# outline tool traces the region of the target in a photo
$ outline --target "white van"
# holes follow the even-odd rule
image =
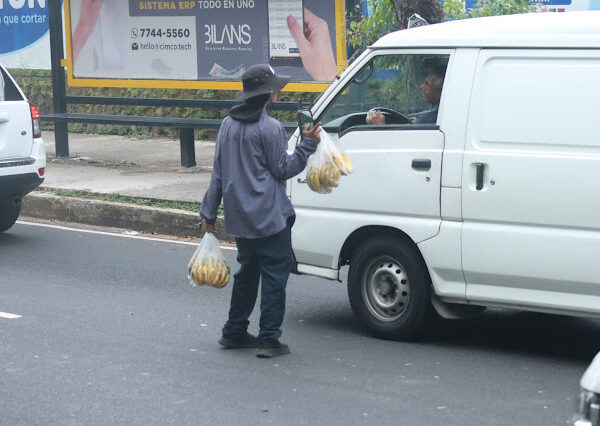
[[[298,215],[291,234],[298,272],[338,280],[341,266],[349,264],[348,293],[352,309],[376,336],[405,339],[416,337],[434,310],[448,319],[493,306],[561,314],[600,317],[600,11],[517,15],[461,20],[396,32],[385,36],[368,48],[314,104],[309,113],[344,147],[356,168],[330,194],[322,195],[309,190],[304,174],[290,181],[287,189]],[[423,101],[424,79],[432,67],[446,68],[439,105],[428,105]],[[366,115],[373,107],[381,110],[387,119],[384,125],[367,125]],[[432,122],[419,123],[418,115],[432,117]]]

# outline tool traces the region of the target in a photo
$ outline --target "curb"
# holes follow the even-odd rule
[[[199,237],[203,236],[202,227],[202,221],[197,213],[190,212],[174,209],[150,207],[138,205],[72,197],[62,197],[51,193],[40,191],[34,191],[23,198],[21,215],[33,218],[71,222],[100,226],[128,229],[140,232],[178,236]],[[235,239],[227,235],[225,231],[223,218],[218,218],[216,223],[217,231],[217,239],[225,241],[231,241]]]

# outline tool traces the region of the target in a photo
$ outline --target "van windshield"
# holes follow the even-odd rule
[[[374,124],[366,122],[367,113],[374,108],[380,110],[386,117],[385,123],[375,124],[406,124],[415,123],[435,126],[449,55],[424,55],[401,54],[377,56],[356,75],[352,82],[339,92],[334,101],[328,106],[319,119],[325,125],[352,117],[353,125],[364,124]]]

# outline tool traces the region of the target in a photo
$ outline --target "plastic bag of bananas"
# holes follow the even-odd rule
[[[188,278],[193,285],[197,286],[206,285],[218,288],[222,288],[229,282],[230,276],[230,269],[226,263],[218,241],[212,233],[206,233],[203,237],[188,265]]]
[[[353,173],[354,169],[353,165],[347,154],[338,139],[332,142],[338,151],[332,151],[332,158],[334,162],[338,167],[342,175],[347,175]]]
[[[353,169],[352,164],[347,156],[334,142],[325,131],[321,131],[320,135],[321,139],[314,154],[309,157],[307,164],[306,180],[309,188],[315,192],[324,194],[331,193],[333,188],[338,186],[341,175],[352,173]]]

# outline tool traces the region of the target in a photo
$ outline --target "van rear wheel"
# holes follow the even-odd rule
[[[432,312],[431,297],[431,281],[426,267],[416,246],[396,238],[381,237],[368,240],[360,246],[351,260],[348,279],[348,295],[353,312],[362,320],[373,335],[387,339],[409,340],[419,337]]]
[[[0,201],[0,233],[5,231],[12,227],[15,223],[20,213],[21,207],[21,203],[17,203],[12,200],[7,201]]]

